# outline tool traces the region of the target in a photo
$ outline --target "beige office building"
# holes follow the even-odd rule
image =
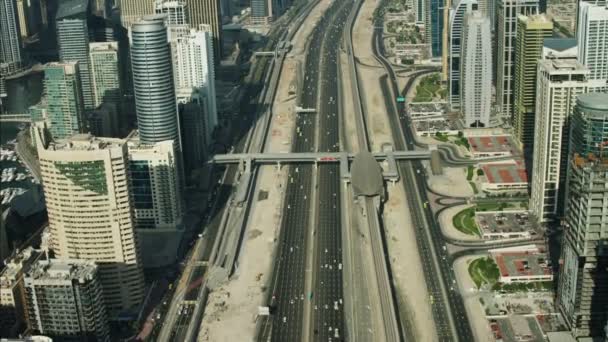
[[[117,0],[116,4],[120,9],[120,17],[122,25],[126,28],[128,28],[139,18],[143,16],[154,14],[154,0]]]
[[[79,134],[65,140],[49,141],[45,139],[44,129],[38,128],[34,132],[39,157],[50,228],[50,247],[59,259],[83,259],[97,262],[107,308],[111,318],[122,311],[136,309],[141,303],[144,297],[144,282],[142,269],[134,227],[133,210],[128,187],[128,153],[127,144],[122,139],[96,138],[88,134]]]

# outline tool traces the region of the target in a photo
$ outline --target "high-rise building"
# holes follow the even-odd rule
[[[514,134],[521,144],[524,150],[530,152],[532,151],[534,138],[534,113],[536,102],[536,96],[537,62],[541,58],[544,39],[552,36],[553,32],[553,23],[545,14],[527,16],[521,15],[518,18],[514,65],[515,71],[513,84],[514,100],[513,109],[514,113],[513,122]]]
[[[497,0],[496,19],[496,38],[497,42],[496,46],[497,50],[496,57],[496,102],[500,109],[503,118],[512,123],[513,85],[514,69],[515,47],[517,33],[518,15],[525,15],[527,16],[538,13],[539,4],[539,0]]]
[[[193,102],[180,104],[180,126],[182,130],[182,138],[184,142],[183,146],[184,168],[187,174],[196,169],[203,167],[207,159],[209,146],[208,141],[208,131],[205,125],[206,109],[206,105]]]
[[[578,57],[580,62],[590,69],[590,80],[599,80],[603,81],[601,87],[597,91],[608,92],[608,6],[604,3],[602,6],[587,2],[580,2],[577,32],[578,48]]]
[[[479,11],[475,11],[466,15],[465,21],[461,51],[461,61],[462,81],[460,94],[465,123],[467,127],[488,127],[490,120],[492,93],[491,89],[492,77],[491,34],[490,20]]]
[[[36,129],[34,139],[39,157],[50,230],[50,247],[59,259],[70,259],[74,258],[95,261],[99,266],[100,281],[103,287],[106,308],[112,318],[124,311],[137,309],[144,297],[144,280],[138,247],[138,242],[134,227],[133,206],[129,194],[129,169],[127,144],[122,139],[96,138],[86,134],[74,135],[69,139],[53,141],[47,139],[43,129]]]
[[[204,107],[204,114],[203,118],[206,131],[205,142],[207,145],[211,143],[211,135],[218,122],[216,103],[214,68],[212,46],[212,40],[210,34],[208,25],[201,25],[201,30],[196,30],[192,29],[177,34],[175,38],[171,42],[171,46],[175,84],[176,92],[176,96],[179,103],[185,103],[192,102]]]
[[[424,24],[426,20],[426,10],[427,0],[415,0],[414,3],[414,8],[416,16],[416,24]]]
[[[149,145],[166,140],[173,140],[177,142],[178,147],[181,151],[181,141],[179,135],[179,129],[170,47],[167,38],[167,28],[165,22],[165,15],[155,15],[145,17],[133,23],[130,29],[131,56],[137,120],[141,142]]]
[[[220,6],[220,0],[186,0],[189,24],[191,28],[198,29],[202,23],[210,26],[213,42],[214,64],[219,65],[221,60],[222,52],[222,32]]]
[[[127,139],[129,158],[129,186],[134,211],[135,223],[144,267],[157,267],[167,265],[175,262],[183,231],[183,225],[182,221],[183,213],[182,192],[180,162],[176,144],[171,140],[156,143],[152,145],[142,144],[135,131]]]
[[[81,133],[84,129],[84,113],[83,98],[81,92],[81,83],[79,69],[79,62],[69,62],[61,63],[53,62],[44,66],[44,85],[47,102],[47,114],[51,133],[54,138],[59,139],[68,137],[74,134]]]
[[[120,18],[122,26],[128,29],[138,19],[144,16],[154,14],[154,0],[115,0],[116,4],[120,11]]]
[[[535,121],[530,209],[541,223],[554,221],[562,215],[563,211],[567,158],[567,148],[569,140],[569,123],[572,110],[578,95],[588,92],[590,83],[587,79],[589,73],[588,69],[574,60],[539,60],[538,65],[537,87],[536,96]]]
[[[3,0],[0,4],[0,63],[7,63],[20,64],[22,60],[22,55],[19,23],[17,19],[15,0]]]
[[[185,0],[155,0],[155,14],[166,14],[166,22],[168,26],[183,25],[188,25],[187,13]]]
[[[19,24],[16,14],[16,6],[14,0],[3,0],[0,4],[0,110],[7,96],[6,79],[9,75],[16,73],[23,66]]]
[[[466,14],[478,9],[478,0],[459,0],[453,2],[449,14],[449,60],[448,64],[449,68],[449,85],[448,90],[450,107],[454,110],[460,109],[461,75],[461,43],[463,39],[463,28]]]
[[[251,0],[251,14],[250,18],[251,24],[258,25],[266,25],[270,23],[273,18],[273,0]]]
[[[90,64],[91,78],[94,102],[94,107],[98,107],[104,102],[112,102],[116,104],[120,104],[122,91],[120,82],[121,78],[120,72],[118,42],[102,42],[98,43],[89,43]]]
[[[108,321],[102,294],[102,287],[99,281],[98,268],[92,260],[67,260],[51,260],[39,261],[33,264],[26,274],[24,278],[28,316],[31,330],[36,333],[45,335],[58,340],[97,341],[101,342],[110,341]]]
[[[59,57],[62,62],[75,61],[79,61],[79,73],[82,86],[82,96],[85,110],[94,109],[94,104],[93,93],[91,83],[89,60],[89,28],[87,23],[89,16],[88,0],[67,0],[59,3],[59,8],[56,16],[57,24],[57,37],[59,49]]]
[[[431,53],[433,57],[442,57],[443,49],[444,11],[445,1],[443,0],[424,0],[426,9],[425,14],[425,25],[426,41],[431,45]]]
[[[587,93],[579,96],[573,113],[567,188],[567,204],[565,221],[566,225],[562,249],[560,274],[557,295],[557,304],[566,322],[576,337],[592,336],[600,339],[605,337],[605,329],[608,319],[608,93]]]
[[[29,247],[22,251],[11,256],[11,258],[6,260],[5,267],[0,273],[0,336],[7,337],[17,337],[26,327],[27,323],[25,295],[25,291],[23,279],[25,274],[33,264],[44,256],[43,252]]]

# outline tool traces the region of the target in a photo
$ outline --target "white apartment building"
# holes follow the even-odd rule
[[[461,108],[460,98],[461,88],[461,81],[464,76],[461,72],[462,63],[461,60],[463,57],[460,51],[467,52],[461,48],[464,37],[465,16],[473,11],[478,9],[478,0],[459,0],[453,2],[449,12],[449,63],[449,84],[448,88],[449,92],[449,101],[451,109],[454,110]]]
[[[530,206],[531,210],[541,222],[553,221],[561,215],[567,163],[567,154],[569,131],[568,120],[575,104],[577,95],[587,92],[592,84],[588,80],[589,70],[575,60],[553,59],[540,60],[538,65],[536,110],[531,193]]]
[[[52,141],[47,140],[44,128],[38,128],[34,130],[47,208],[50,231],[50,247],[59,259],[81,259],[95,261],[99,266],[99,274],[104,294],[106,307],[111,317],[127,310],[137,309],[144,297],[144,280],[135,231],[132,204],[129,194],[128,156],[127,145],[122,139],[96,138],[88,134],[79,134],[67,139]]]
[[[157,267],[169,264],[176,260],[178,247],[184,230],[182,220],[183,212],[181,176],[175,143],[171,140],[159,142],[153,145],[147,145],[140,143],[139,138],[135,132],[127,138],[129,165],[128,165],[131,198],[134,214],[134,223],[139,240],[140,252],[144,267]]]
[[[466,127],[488,127],[490,122],[492,94],[492,73],[491,34],[490,19],[482,14],[479,10],[474,12],[466,16],[463,35],[461,59],[461,78],[460,95],[464,118]]]
[[[578,51],[578,58],[580,63],[584,65],[590,70],[589,79],[603,81],[601,88],[596,90],[604,92],[608,91],[608,7],[605,5],[598,5],[587,2],[580,1],[579,14],[577,31]]]
[[[209,25],[201,25],[200,30],[190,29],[184,26],[179,26],[170,27],[170,39],[176,95],[178,103],[196,103],[206,108],[204,117],[206,132],[206,141],[208,145],[211,141],[211,135],[218,122],[215,88],[215,81],[213,55],[213,42]]]

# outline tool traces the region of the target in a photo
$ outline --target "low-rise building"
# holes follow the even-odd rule
[[[500,249],[490,251],[493,258],[499,269],[500,274],[499,278],[499,282],[505,284],[524,282],[552,281],[553,277],[548,256],[542,248],[533,245],[529,246]]]

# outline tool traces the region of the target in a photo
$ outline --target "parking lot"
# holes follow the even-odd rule
[[[537,234],[527,212],[527,211],[502,211],[498,212],[476,212],[476,222],[481,231],[483,239],[527,238],[533,237]]]

